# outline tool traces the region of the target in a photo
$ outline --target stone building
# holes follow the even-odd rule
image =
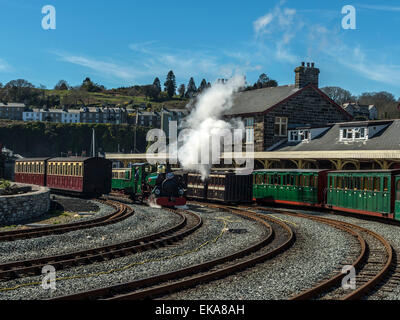
[[[21,103],[8,103],[6,104],[0,103],[0,119],[21,120],[22,120],[23,116],[23,112],[24,112],[26,108],[25,104]]]
[[[254,143],[254,150],[258,152],[267,151],[287,141],[289,129],[301,126],[314,126],[323,125],[327,123],[343,122],[352,120],[352,116],[332,100],[323,92],[318,88],[319,84],[319,76],[320,70],[315,67],[314,63],[307,63],[307,66],[303,61],[302,65],[295,69],[295,84],[240,92],[235,95],[232,108],[224,113],[225,118],[240,118],[244,121],[246,128],[246,143]]]

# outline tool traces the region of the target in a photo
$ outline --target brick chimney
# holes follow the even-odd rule
[[[302,62],[302,65],[296,68],[295,71],[296,76],[295,77],[295,87],[300,89],[306,86],[311,83],[312,84],[317,87],[319,86],[319,75],[320,71],[317,67],[316,69],[314,62],[310,63],[308,62],[306,67],[306,62]]]

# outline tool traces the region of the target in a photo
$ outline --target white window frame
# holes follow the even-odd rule
[[[311,137],[311,131],[307,129],[303,129],[305,130],[289,130],[288,137],[288,141],[291,142],[297,142],[302,141],[300,142],[306,141],[310,141]]]
[[[285,137],[287,137],[288,133],[288,118],[286,117],[275,117],[274,126],[274,136]],[[279,133],[277,134],[276,135],[275,128],[278,124],[279,128]],[[283,130],[283,128],[284,127],[287,129]]]
[[[369,130],[365,127],[349,127],[341,129],[341,141],[345,141],[366,140],[368,139],[367,130]]]
[[[246,130],[246,144],[254,144],[254,128],[250,127],[248,127],[244,130]]]

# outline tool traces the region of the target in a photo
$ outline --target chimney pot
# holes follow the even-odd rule
[[[310,67],[310,63],[308,61],[307,63],[307,67],[309,68]]]
[[[313,61],[311,64],[312,69],[313,67],[314,69],[315,64]]]
[[[302,62],[302,66],[304,67],[305,66],[305,62]]]

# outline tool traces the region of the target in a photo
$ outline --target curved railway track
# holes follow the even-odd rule
[[[266,227],[269,231],[267,235],[259,242],[248,247],[247,248],[226,256],[171,272],[151,277],[130,282],[65,296],[55,298],[54,300],[80,300],[87,299],[126,300],[152,298],[164,295],[172,292],[177,291],[226,276],[272,258],[291,247],[295,240],[295,236],[291,228],[284,223],[280,221],[259,213],[253,212],[221,206],[220,207],[212,206],[215,208],[229,211],[237,215],[257,221]]]
[[[110,214],[97,218],[83,221],[64,224],[43,227],[37,228],[0,232],[0,242],[7,241],[12,241],[24,239],[34,238],[56,234],[61,234],[80,229],[85,229],[102,226],[119,222],[131,216],[134,212],[132,209],[121,203],[109,200],[105,201],[101,200],[95,200],[115,208],[115,211]]]
[[[347,232],[356,238],[360,247],[360,252],[352,264],[356,272],[356,289],[351,291],[341,288],[342,280],[347,274],[340,272],[309,289],[302,292],[292,297],[291,300],[320,299],[349,300],[362,298],[372,291],[383,281],[387,278],[395,265],[394,252],[390,243],[380,235],[370,230],[357,225],[345,222],[307,214],[289,212],[284,210],[261,207],[253,207],[254,209],[269,212],[281,213],[286,215],[304,218],[323,223]]]
[[[104,261],[113,259],[152,249],[161,247],[175,243],[197,230],[202,224],[202,220],[200,216],[191,212],[185,212],[183,213],[170,209],[169,210],[177,214],[181,217],[179,223],[168,229],[149,235],[132,240],[87,250],[36,259],[12,262],[4,264],[0,264],[0,279],[4,280],[8,280],[23,276],[40,275],[43,266],[47,265],[51,265],[59,270],[64,268]]]

